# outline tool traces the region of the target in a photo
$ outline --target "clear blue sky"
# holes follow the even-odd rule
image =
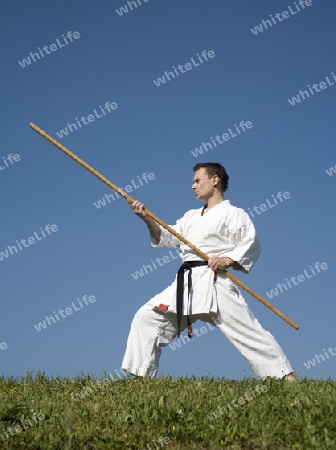
[[[186,210],[202,206],[191,192],[192,166],[201,161],[220,161],[230,174],[230,187],[225,198],[248,211],[263,204],[264,211],[253,218],[263,248],[260,258],[250,275],[238,277],[301,326],[297,332],[247,293],[245,299],[264,327],[277,338],[300,377],[336,378],[336,356],[330,355],[308,370],[304,363],[331,347],[336,354],[335,319],[335,207],[336,173],[325,171],[335,165],[335,106],[336,102],[335,25],[336,3],[332,0],[312,3],[299,11],[291,1],[150,0],[122,15],[115,12],[127,1],[83,2],[79,0],[52,2],[37,0],[32,3],[4,0],[1,5],[2,65],[2,112],[0,170],[1,227],[0,252],[9,252],[0,262],[0,347],[0,374],[18,376],[39,369],[50,375],[74,376],[82,372],[97,376],[120,369],[131,321],[138,308],[171,283],[180,264],[176,258],[135,281],[131,274],[159,258],[169,255],[169,250],[151,248],[146,228],[121,198],[98,208],[93,204],[113,191],[29,128],[32,121],[119,186],[137,185],[145,172],[156,177],[129,193],[162,219],[172,225]],[[159,375],[209,375],[239,379],[252,374],[244,359],[216,329],[173,351],[167,346],[161,358]],[[212,137],[226,133],[242,121],[253,123],[251,128],[196,157],[191,152]],[[95,296],[96,301],[38,332],[33,326],[77,302],[85,295]],[[301,282],[270,300],[266,292],[302,274]],[[185,72],[158,87],[152,82],[180,65]],[[56,133],[83,116],[82,127],[59,139]],[[314,91],[294,105],[287,101],[309,87]],[[22,67],[30,53],[38,52],[38,46],[45,57]],[[260,32],[254,28],[272,15],[275,23]],[[212,49],[214,56],[201,64],[196,55]],[[25,238],[26,246],[11,255],[8,248]],[[325,262],[328,268],[313,276],[310,267]],[[274,198],[280,191],[291,196],[274,206]],[[102,113],[100,107],[115,102],[119,108]],[[58,231],[41,232],[48,224]],[[70,30],[72,39],[63,40]]]

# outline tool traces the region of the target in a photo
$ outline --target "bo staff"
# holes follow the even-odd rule
[[[135,200],[115,185],[93,168],[46,133],[42,130],[32,123],[28,125],[39,134],[57,147],[74,160],[93,174],[123,197],[130,203],[133,203]],[[217,270],[224,274],[232,281],[238,285],[258,300],[295,329],[299,329],[298,325],[287,317],[262,297],[229,272],[226,270]],[[164,228],[192,249],[199,256],[206,261],[209,259],[207,255],[200,250],[169,226],[148,210],[146,208],[147,215]]]

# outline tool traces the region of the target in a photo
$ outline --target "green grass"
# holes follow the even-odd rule
[[[48,378],[38,371],[34,378],[30,373],[23,379],[0,378],[0,448],[29,450],[50,449],[70,450],[109,449],[162,449],[166,450],[189,449],[268,449],[277,450],[300,449],[336,449],[336,382],[331,380],[302,380],[297,384],[269,378],[263,381],[248,379],[241,381],[222,379],[195,378],[125,379],[113,381],[109,378],[98,381],[89,376],[82,376],[74,379]],[[217,412],[218,418],[214,417],[211,412]]]

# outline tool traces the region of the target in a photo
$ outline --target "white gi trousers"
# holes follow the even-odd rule
[[[280,378],[294,371],[281,348],[271,333],[263,329],[248,307],[241,293],[229,279],[226,288],[221,287],[217,303],[217,313],[212,312],[199,314],[193,314],[190,318],[192,323],[201,320],[217,327],[229,340],[244,357],[254,373],[261,379],[268,376]],[[163,347],[167,346],[177,335],[177,316],[175,312],[165,311],[159,307],[160,303],[164,305],[175,301],[174,291],[172,285],[153,298],[138,310],[133,320],[122,365],[122,370],[134,375],[156,377],[159,366],[159,360]],[[183,315],[181,323],[181,333],[187,326],[187,316]],[[168,303],[167,295],[170,299]]]

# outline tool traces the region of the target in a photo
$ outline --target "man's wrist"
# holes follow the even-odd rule
[[[143,217],[142,216],[143,221],[149,226],[153,224],[154,223],[156,223],[151,217],[147,216]]]
[[[235,260],[234,262],[231,258],[227,257],[224,257],[223,260],[224,263],[229,267],[235,264]]]

